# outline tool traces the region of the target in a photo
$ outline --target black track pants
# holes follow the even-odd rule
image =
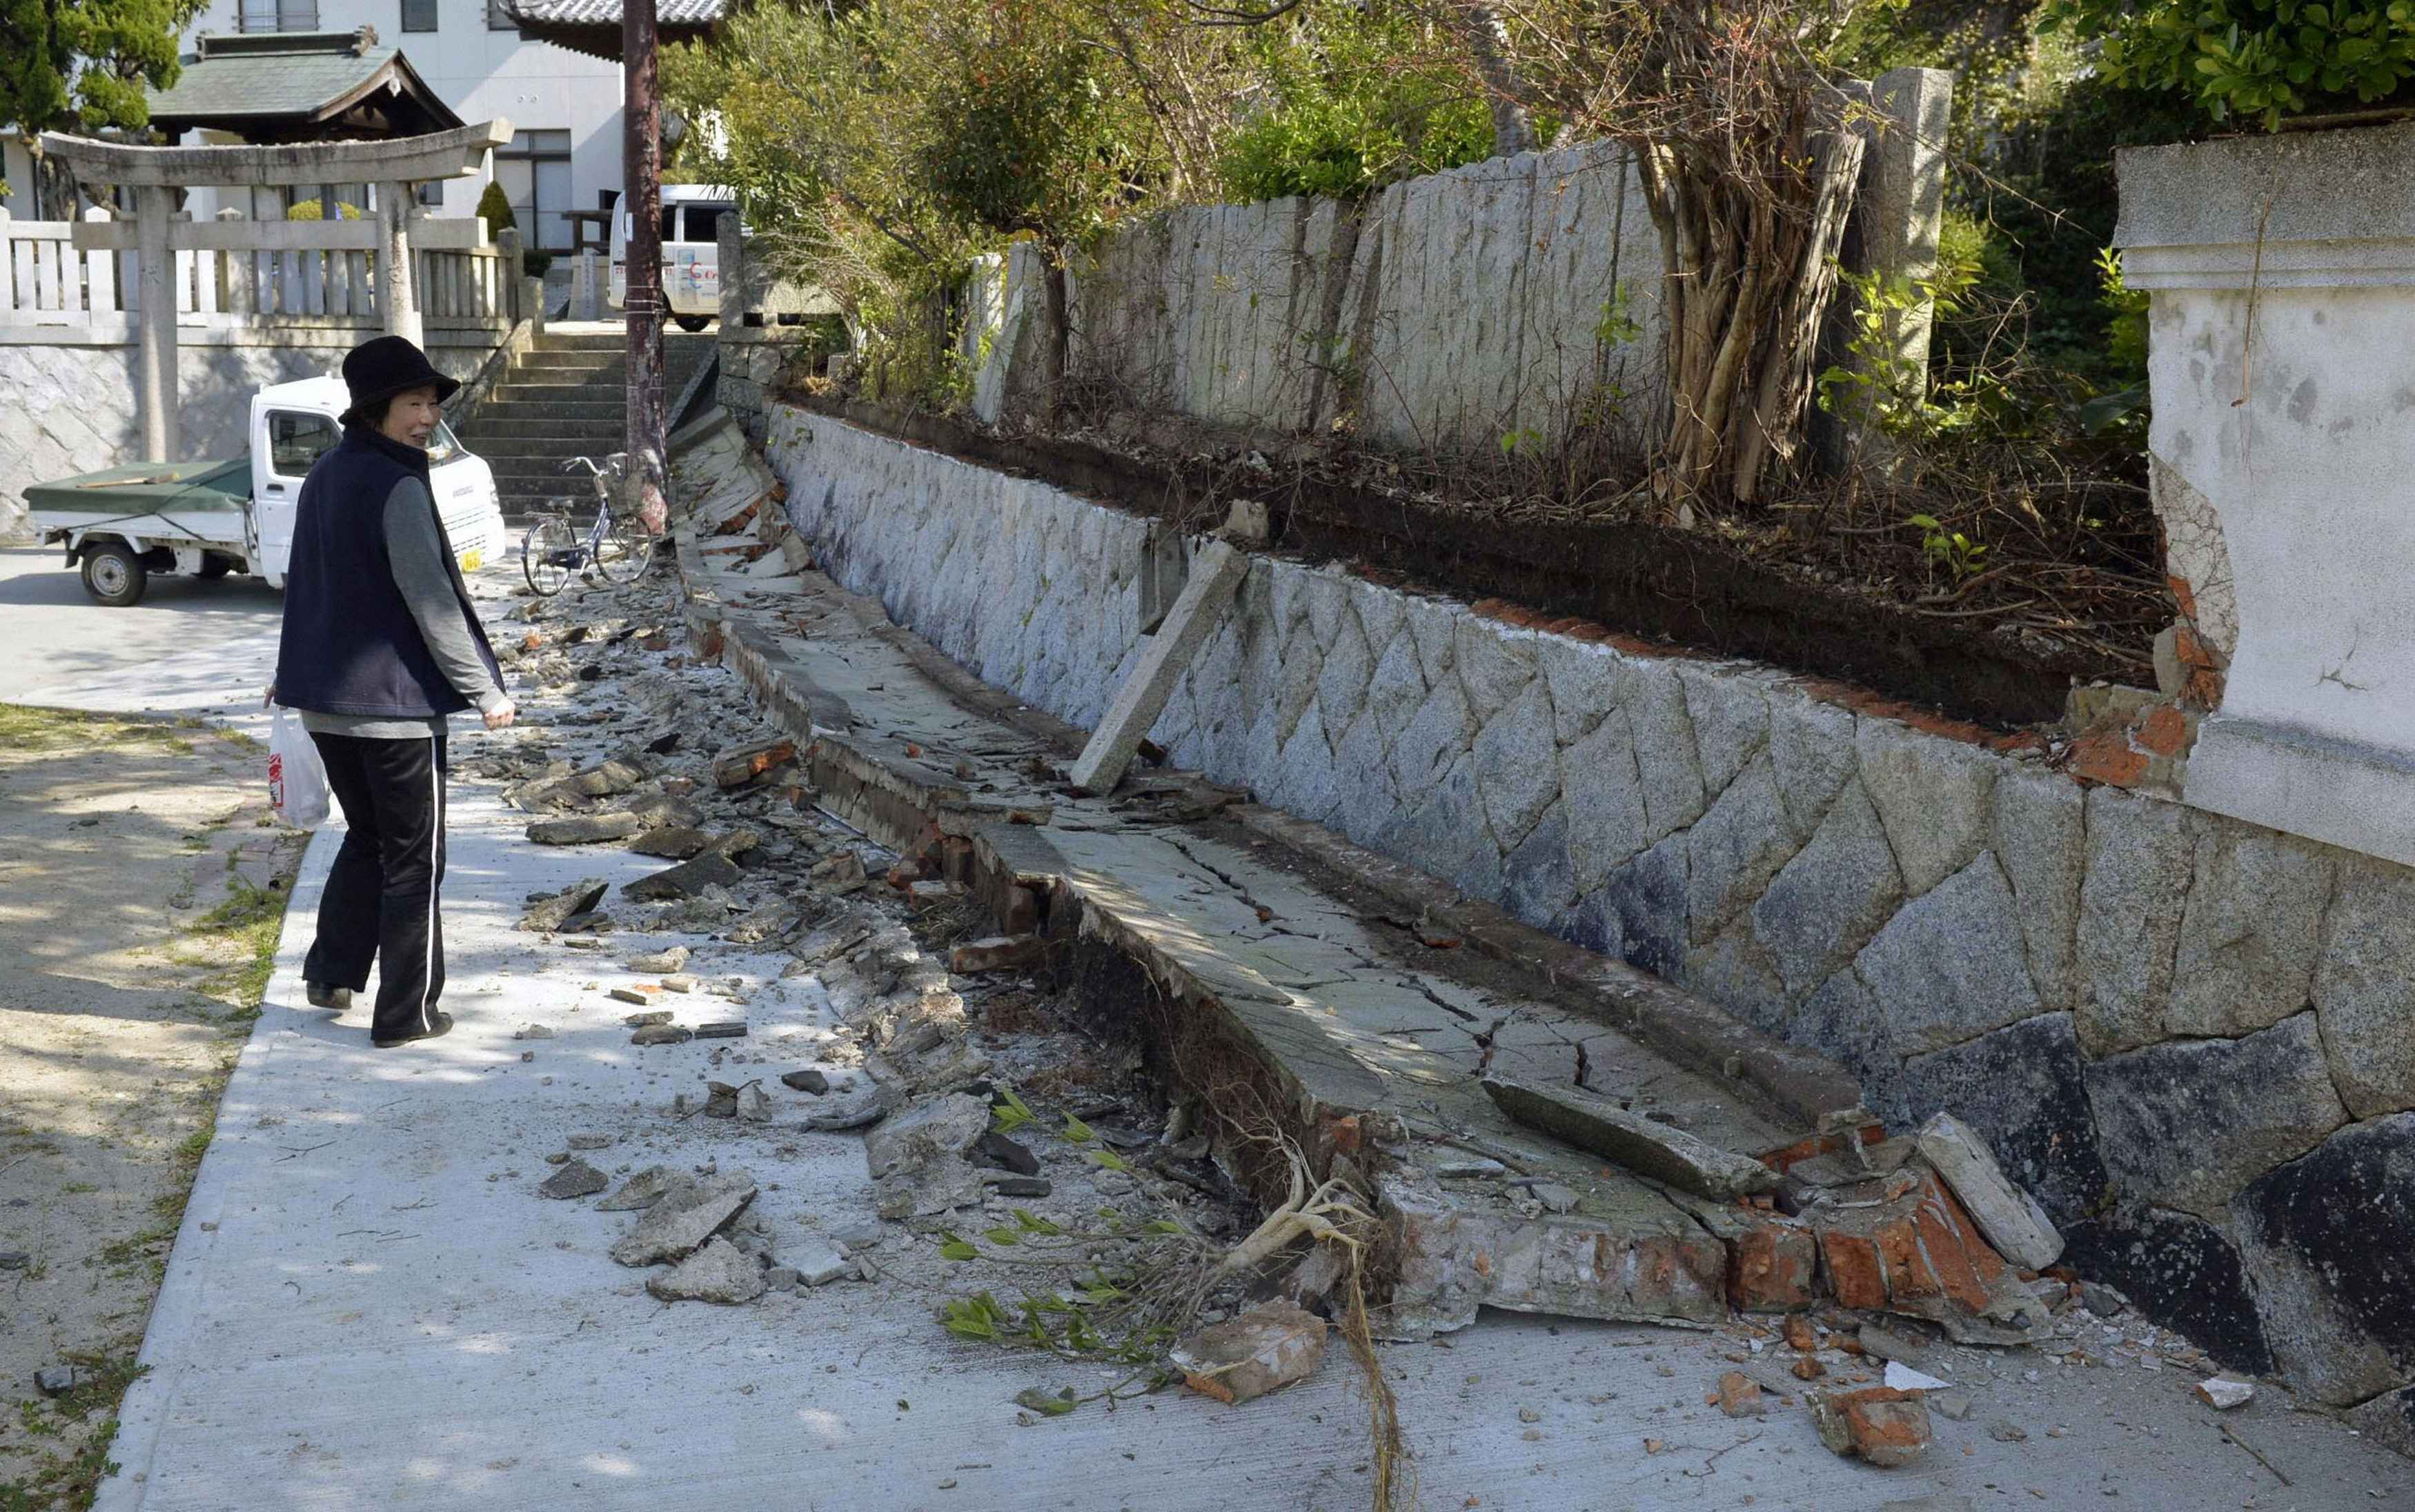
[[[371,1037],[390,1040],[427,1031],[444,985],[444,969],[439,896],[445,863],[444,810],[445,741],[442,738],[375,739],[313,733],[335,798],[350,827],[330,872],[319,909],[316,937],[305,962],[308,981],[364,992],[373,960],[379,963],[380,986],[372,1013]]]

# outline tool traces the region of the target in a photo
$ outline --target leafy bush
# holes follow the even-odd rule
[[[322,202],[318,198],[294,202],[286,210],[285,218],[289,220],[321,220],[325,218]],[[356,220],[362,218],[364,212],[356,205],[339,201],[337,206],[338,219]]]
[[[1399,179],[1484,160],[1493,155],[1494,132],[1486,103],[1466,91],[1461,81],[1415,66],[1415,53],[1432,45],[1417,22],[1372,7],[1328,9],[1256,38],[1267,84],[1256,114],[1245,119],[1226,142],[1220,164],[1225,192],[1245,202],[1298,195],[1353,198]]]
[[[2400,97],[2415,69],[2415,0],[2049,0],[2037,25],[2042,33],[2064,29],[2083,40],[2101,40],[2100,67],[2108,81],[2182,94],[2217,121],[2242,116],[2274,130],[2283,117]]]

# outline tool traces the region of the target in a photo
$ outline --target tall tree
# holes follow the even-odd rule
[[[69,129],[89,133],[113,128],[137,132],[148,126],[147,88],[171,86],[179,73],[179,39],[184,29],[201,11],[205,0],[0,0],[0,120],[28,139],[44,130]]]

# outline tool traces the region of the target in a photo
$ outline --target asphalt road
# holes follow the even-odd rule
[[[172,576],[154,577],[144,600],[130,608],[106,608],[88,598],[75,571],[62,565],[65,554],[46,546],[0,547],[0,701],[127,712],[171,713],[209,717],[258,735],[266,725],[261,700],[273,670],[283,595],[255,578],[233,576],[212,582]]]

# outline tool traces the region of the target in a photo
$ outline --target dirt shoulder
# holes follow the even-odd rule
[[[87,1505],[227,1072],[255,1014],[304,837],[267,824],[262,752],[243,738],[201,726],[67,713],[0,704],[0,1292],[9,1326],[0,1330],[0,1508]],[[77,1384],[54,1398],[38,1387],[37,1372],[73,1366]]]

